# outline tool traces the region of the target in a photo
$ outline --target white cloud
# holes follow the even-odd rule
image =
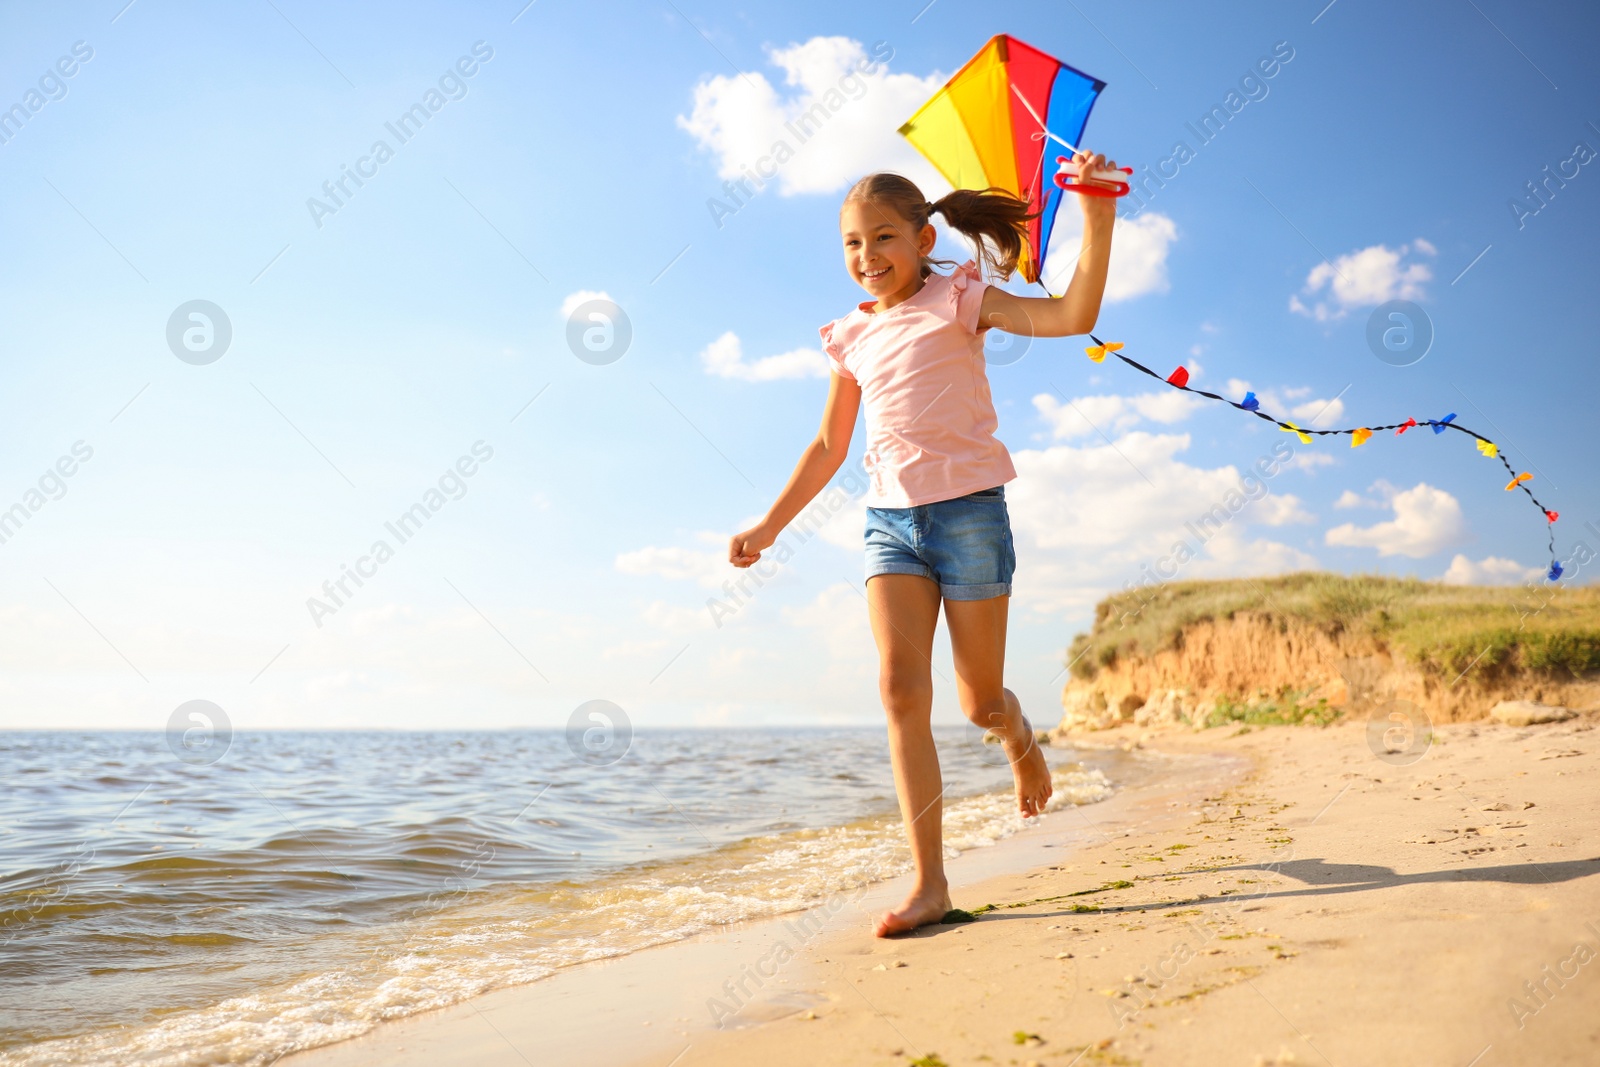
[[[421,619],[420,615],[412,605],[391,603],[363,609],[352,609],[349,613],[348,623],[351,635],[362,637],[385,632],[392,632],[392,628],[401,625],[415,626]]]
[[[1166,264],[1170,246],[1178,237],[1173,219],[1159,213],[1146,212],[1130,219],[1118,217],[1114,225],[1112,248],[1104,299],[1107,303],[1118,303],[1151,293],[1165,293],[1169,288]],[[1076,267],[1076,257],[1081,243],[1082,217],[1073,197],[1069,197],[1062,205],[1052,232],[1043,280],[1052,293],[1064,293]]]
[[[763,551],[762,561],[754,571],[734,568],[726,558],[731,532],[753,528],[763,516],[748,515],[729,525],[729,531],[701,530],[692,534],[692,542],[702,548],[655,544],[616,555],[614,567],[620,573],[692,582],[717,591],[738,604],[751,595],[751,588],[761,588],[796,566],[794,562],[815,539],[857,553],[861,552],[866,507],[864,494],[850,495],[850,488],[864,488],[865,480],[857,473],[853,482],[848,473],[823,490],[778,536],[776,543]]]
[[[1305,510],[1297,497],[1291,494],[1281,493],[1264,496],[1256,505],[1253,516],[1256,521],[1269,526],[1278,526],[1294,523],[1310,523],[1315,521],[1315,516]]]
[[[1292,469],[1308,471],[1314,471],[1317,467],[1331,466],[1337,463],[1336,459],[1331,455],[1325,452],[1312,452],[1302,451],[1297,453],[1284,464],[1284,469]]]
[[[1360,507],[1377,508],[1387,507],[1402,490],[1385,479],[1380,478],[1368,487],[1369,496],[1363,496],[1348,489],[1342,492],[1334,503],[1334,507],[1344,509]]]
[[[868,677],[874,674],[877,661],[875,642],[871,630],[868,606],[861,593],[848,582],[840,581],[826,587],[809,603],[798,607],[785,607],[781,613],[785,624],[812,629],[829,649],[827,673],[844,676]]]
[[[1102,432],[1112,435],[1118,434],[1145,419],[1164,424],[1173,424],[1184,420],[1205,403],[1202,399],[1176,389],[1130,396],[1110,395],[1078,397],[1064,403],[1051,394],[1038,394],[1033,399],[1034,407],[1050,427],[1052,439],[1061,440]]]
[[[1319,564],[1315,557],[1291,546],[1264,538],[1246,539],[1238,529],[1226,528],[1205,545],[1210,558],[1197,561],[1189,577],[1206,578],[1273,575],[1318,568]]]
[[[718,547],[702,550],[670,546],[650,546],[619,554],[614,561],[615,569],[624,574],[661,577],[676,580],[692,580],[707,588],[720,588],[724,582],[735,575],[735,570],[727,560],[725,536],[702,530],[694,538],[702,544]]]
[[[770,63],[781,70],[788,92],[780,92],[761,72],[712,76],[695,85],[691,115],[677,117],[677,124],[718,158],[718,176],[757,191],[775,180],[780,195],[836,192],[867,173],[892,169],[917,181],[930,196],[949,188],[936,172],[896,130],[945,82],[947,76],[937,71],[925,77],[890,72],[886,63],[874,63],[861,43],[843,36],[818,37],[785,48],[767,50]]]
[[[1336,397],[1331,399],[1315,399],[1291,408],[1290,413],[1294,419],[1307,426],[1318,428],[1330,428],[1342,421],[1344,410],[1342,400]]]
[[[712,627],[714,622],[708,609],[702,606],[691,607],[659,600],[655,600],[646,605],[641,612],[641,618],[648,624],[673,635]]]
[[[566,297],[562,302],[559,313],[560,318],[569,319],[579,306],[591,300],[602,300],[613,301],[607,292],[603,291],[579,290]]]
[[[1017,549],[1019,603],[1037,614],[1084,611],[1119,582],[1172,559],[1164,579],[1272,573],[1316,566],[1315,558],[1289,545],[1247,536],[1251,524],[1299,522],[1309,518],[1292,495],[1272,492],[1252,504],[1241,488],[1241,472],[1233,466],[1206,469],[1185,464],[1178,456],[1191,445],[1187,434],[1153,434],[1134,430],[1112,444],[1059,445],[1041,450],[1020,450],[1012,453],[1020,478],[1006,487]],[[1176,544],[1183,541],[1195,558],[1186,564],[1173,559]]]
[[[674,652],[671,641],[664,637],[648,640],[622,640],[606,646],[600,650],[600,659],[607,661],[627,663],[648,659],[659,659],[664,663]]]
[[[1351,490],[1345,489],[1332,505],[1337,509],[1346,509],[1365,506],[1371,506],[1371,502]]]
[[[1331,428],[1343,419],[1345,411],[1343,403],[1339,397],[1327,398],[1314,398],[1294,403],[1312,392],[1311,387],[1294,387],[1275,390],[1268,388],[1256,390],[1262,411],[1279,418],[1291,419],[1311,428]],[[1229,398],[1242,399],[1245,393],[1254,389],[1249,381],[1231,377],[1223,391]]]
[[[866,497],[863,493],[852,498],[817,529],[818,535],[826,542],[852,552],[859,552],[863,548],[866,519]]]
[[[714,340],[700,354],[700,361],[706,373],[715,376],[746,381],[766,381],[812,377],[827,377],[830,371],[825,357],[820,350],[803,348],[760,358],[752,362],[745,362],[740,339],[730,330]]]
[[[1424,296],[1423,284],[1433,277],[1428,265],[1405,259],[1414,251],[1430,257],[1436,253],[1434,246],[1422,238],[1394,249],[1378,244],[1339,256],[1331,264],[1325,261],[1315,266],[1309,273],[1300,294],[1291,295],[1289,309],[1322,322],[1341,319],[1353,308],[1375,306],[1393,299],[1418,300]],[[1311,301],[1309,305],[1300,299],[1302,295]]]
[[[1525,567],[1513,560],[1491,556],[1476,562],[1461,554],[1456,554],[1440,580],[1447,584],[1497,585],[1512,584],[1540,578],[1544,572],[1540,567]]]
[[[1466,526],[1459,503],[1450,493],[1420,482],[1411,489],[1393,493],[1390,503],[1395,513],[1395,519],[1364,528],[1346,524],[1327,530],[1325,542],[1332,546],[1376,548],[1381,556],[1403,555],[1412,558],[1420,558],[1465,542]]]

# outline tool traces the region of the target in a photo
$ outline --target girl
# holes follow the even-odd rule
[[[1029,720],[1002,681],[1007,613],[1015,557],[1002,484],[1016,477],[1007,449],[993,435],[998,423],[985,374],[984,331],[993,327],[1017,334],[1049,337],[1088,333],[1096,322],[1107,274],[1115,207],[1110,197],[1080,196],[1085,225],[1074,277],[1062,298],[1025,298],[988,285],[971,259],[948,275],[933,271],[936,233],[928,219],[935,213],[974,243],[980,258],[1001,279],[1010,278],[1025,247],[1027,204],[1001,190],[958,190],[930,204],[910,180],[882,172],[857,181],[845,198],[839,220],[847,274],[873,298],[820,330],[832,376],[820,430],[763,521],[732,538],[728,558],[735,567],[749,567],[836,473],[846,458],[859,406],[866,400],[867,450],[866,596],[880,661],[880,695],[886,712],[896,792],[915,864],[915,884],[905,902],[881,916],[875,931],[880,938],[941,920],[951,908],[942,854],[942,783],[930,722],[932,701],[931,652],[941,601],[950,633],[960,706],[970,721],[998,735],[1013,769],[1018,806],[1024,818],[1042,814],[1052,793],[1051,776]],[[1081,174],[1116,166],[1100,155],[1079,151],[1073,156]]]

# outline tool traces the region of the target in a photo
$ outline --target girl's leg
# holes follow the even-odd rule
[[[1013,769],[1018,806],[1024,817],[1042,814],[1053,791],[1044,755],[1015,695],[1002,685],[1009,597],[1001,596],[979,601],[944,600],[945,615],[951,638],[959,700],[964,714],[977,725],[998,735]]]
[[[915,881],[909,897],[898,907],[884,913],[875,930],[880,937],[940,920],[950,907],[942,850],[942,782],[931,728],[932,686],[931,654],[940,601],[938,585],[930,579],[916,575],[879,574],[866,582],[872,629],[880,657],[880,692],[887,718],[891,759],[900,807],[915,865]]]

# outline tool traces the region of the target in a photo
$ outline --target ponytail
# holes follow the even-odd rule
[[[1026,249],[1027,222],[1036,215],[1030,212],[1028,204],[1005,190],[994,187],[982,190],[958,189],[934,202],[927,201],[916,185],[908,179],[894,173],[875,173],[859,180],[847,194],[845,200],[871,200],[889,207],[911,224],[913,232],[920,232],[934,212],[942,215],[949,226],[965,235],[976,246],[978,258],[1000,279],[1008,279],[1017,269]],[[924,257],[921,274],[926,278],[934,265],[952,267],[954,262]]]
[[[977,248],[980,257],[993,273],[1002,279],[1008,279],[1017,269],[1026,247],[1027,222],[1033,215],[1025,202],[1004,190],[992,187],[984,190],[957,189],[930,205],[931,211],[941,214],[951,227],[967,236]]]

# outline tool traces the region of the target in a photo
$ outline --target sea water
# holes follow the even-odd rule
[[[446,1005],[498,987],[536,981],[565,966],[631,952],[725,924],[793,911],[910,869],[882,728],[640,731],[617,763],[591,767],[578,758],[561,732],[264,732],[238,735],[218,762],[195,766],[176,758],[159,732],[0,732],[0,1065],[269,1063],[285,1053],[355,1036],[383,1021]],[[1021,828],[1003,755],[974,731],[939,731],[947,855],[994,843]],[[1049,751],[1057,791],[1051,807],[1101,801],[1134,769],[1121,754]]]

